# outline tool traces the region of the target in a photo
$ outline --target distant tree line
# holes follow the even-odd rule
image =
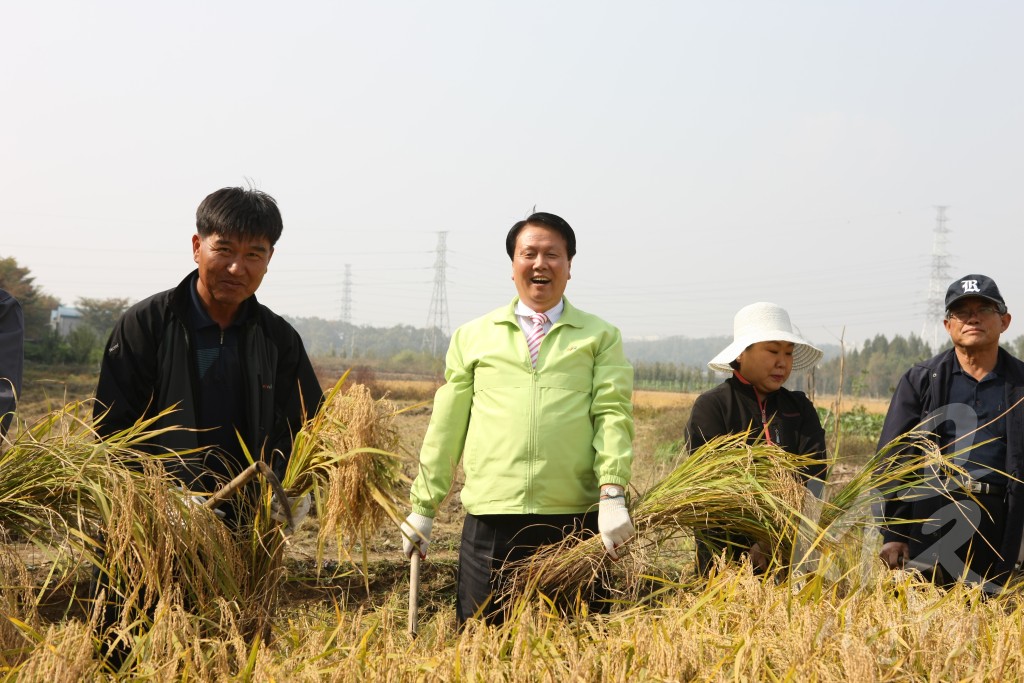
[[[380,371],[438,376],[443,372],[443,359],[450,338],[441,331],[398,325],[388,328],[361,326],[312,317],[288,318],[302,337],[311,357],[329,359],[338,366],[375,368]],[[60,302],[37,287],[28,269],[20,266],[13,257],[0,257],[0,287],[13,295],[22,304],[26,330],[26,360],[41,363],[97,364],[113,325],[131,303],[127,298],[94,299],[83,297],[75,301],[82,323],[62,338],[50,325],[50,315]],[[858,348],[823,347],[825,358],[812,373],[792,377],[788,386],[812,393],[835,394],[841,383],[844,394],[853,397],[890,397],[901,375],[914,364],[938,352],[913,333],[907,337],[878,335]],[[691,338],[678,336],[654,340],[625,340],[624,351],[634,367],[636,388],[686,392],[701,392],[721,382],[724,376],[709,370],[705,364],[732,340],[728,337]],[[1002,344],[1014,355],[1024,359],[1024,334]]]
[[[837,394],[841,380],[843,393],[851,397],[868,397],[887,398],[891,396],[900,377],[914,364],[929,358],[942,349],[933,349],[919,336],[912,334],[906,337],[897,334],[891,341],[882,334],[864,342],[861,348],[854,347],[822,360],[812,373],[793,376],[787,386],[810,393]],[[635,372],[635,383],[638,388],[689,392],[702,391],[722,381],[723,376],[704,367],[664,361],[633,361]],[[1024,357],[1024,334],[1002,344],[1013,356]]]
[[[633,361],[634,373],[634,387],[640,389],[662,391],[689,392],[700,392],[710,388],[721,382],[724,376],[720,375],[709,369],[669,362],[655,361]]]
[[[922,338],[912,333],[907,338],[897,334],[891,341],[883,335],[877,335],[872,339],[865,341],[861,348],[846,349],[844,354],[827,360],[819,364],[814,373],[814,391],[829,394],[838,393],[841,380],[843,393],[850,396],[879,397],[891,396],[900,377],[914,364],[927,359],[936,353]]]
[[[851,396],[891,397],[900,378],[913,364],[927,359],[951,345],[948,341],[937,349],[933,349],[919,336],[912,334],[907,337],[896,335],[891,341],[881,334],[866,342],[858,349],[848,350],[843,357],[832,358],[820,364],[815,373],[814,383],[816,390],[825,393],[835,393],[838,388],[841,374],[843,392]],[[1001,345],[1014,356],[1020,357],[1024,350],[1024,334],[1012,340],[1004,339]]]
[[[706,368],[706,363],[731,342],[731,338],[723,336],[718,337],[692,338],[681,336],[672,336],[665,338],[650,340],[624,340],[623,345],[625,354],[635,366],[647,363],[666,363],[685,366]]]
[[[25,324],[25,356],[27,361],[50,364],[98,365],[102,355],[102,349],[116,321],[129,306],[129,300],[125,298],[98,299],[83,297],[77,300],[75,306],[82,316],[81,323],[63,337],[51,326],[51,312],[58,307],[59,301],[38,288],[28,269],[20,266],[13,257],[0,258],[0,287],[10,293],[21,303]]]

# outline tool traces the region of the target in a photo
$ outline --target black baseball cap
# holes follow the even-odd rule
[[[999,305],[1001,310],[1005,310],[1005,302],[995,282],[989,277],[978,274],[968,274],[950,284],[945,297],[945,307],[947,311],[963,298],[976,297],[991,301]]]

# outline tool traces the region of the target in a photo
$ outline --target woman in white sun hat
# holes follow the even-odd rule
[[[801,371],[813,367],[823,354],[794,331],[788,313],[775,303],[759,302],[743,307],[734,317],[734,341],[708,363],[710,369],[731,374],[721,385],[700,395],[695,402],[686,429],[686,441],[690,451],[721,435],[749,432],[751,443],[767,443],[777,445],[789,453],[813,456],[820,464],[802,472],[805,482],[816,495],[820,494],[827,465],[825,435],[814,406],[803,392],[791,391],[783,387],[793,371]],[[752,539],[731,534],[725,529],[707,529],[697,532],[697,564],[699,573],[707,574],[715,557],[725,550],[728,558],[736,559],[746,552],[757,571],[768,568],[770,550]]]

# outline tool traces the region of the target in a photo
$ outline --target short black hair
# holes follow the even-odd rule
[[[283,221],[276,201],[269,194],[252,188],[226,187],[209,194],[199,206],[196,213],[196,227],[200,237],[205,238],[213,234],[228,236],[262,237],[267,239],[272,247],[276,244],[283,230]]]
[[[506,239],[506,250],[509,256],[513,261],[517,236],[522,229],[528,225],[545,227],[556,231],[566,240],[568,260],[572,260],[576,252],[576,241],[574,232],[570,225],[562,218],[554,214],[543,212],[536,212],[524,220],[515,223],[508,233]]]
[[[738,355],[737,358],[729,362],[728,365],[735,370],[738,371],[740,370],[740,364],[738,360]],[[750,349],[754,345],[751,344],[744,348],[744,352]]]

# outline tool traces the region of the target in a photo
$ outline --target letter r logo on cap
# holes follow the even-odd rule
[[[963,280],[962,283],[964,293],[971,292],[980,292],[977,280]]]

